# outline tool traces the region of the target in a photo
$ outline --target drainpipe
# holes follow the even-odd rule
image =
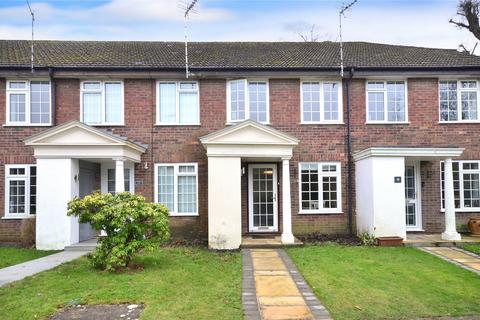
[[[49,67],[48,71],[50,80],[51,92],[51,104],[52,102],[51,111],[51,120],[52,126],[56,126],[56,85],[54,77],[54,71],[53,67]]]
[[[351,128],[351,117],[350,94],[349,90],[350,82],[354,75],[354,69],[352,66],[349,71],[349,76],[345,80],[346,99],[347,129],[347,179],[348,211],[348,222],[349,234],[352,235],[354,234],[353,229],[353,173],[352,147]]]

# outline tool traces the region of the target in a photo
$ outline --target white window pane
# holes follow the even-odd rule
[[[27,83],[23,81],[17,81],[15,82],[9,82],[9,89],[26,89],[27,87]]]
[[[179,168],[179,172],[182,173],[194,173],[195,171],[195,166],[191,165],[180,165]]]
[[[122,120],[122,87],[121,83],[108,83],[108,81],[105,85],[105,121],[109,123],[120,123]]]
[[[461,93],[461,104],[462,120],[477,120],[478,117],[477,112],[477,92],[475,91],[464,91],[462,92]]]
[[[197,83],[195,82],[180,82],[180,89],[192,90],[196,90],[197,88]]]
[[[9,213],[14,214],[22,214],[26,213],[26,180],[11,180],[8,187],[9,189],[9,197],[8,201],[9,209]]]
[[[457,99],[457,81],[441,81],[439,85],[440,89],[440,117],[441,121],[458,121],[458,112],[457,108],[458,104]]]
[[[306,122],[319,122],[320,120],[321,105],[320,98],[320,82],[303,82],[302,85],[303,99],[302,104],[303,120]]]
[[[461,88],[466,88],[475,89],[477,86],[477,82],[475,81],[461,81]]]
[[[196,176],[178,176],[178,209],[179,213],[196,213]]]
[[[368,90],[380,90],[384,89],[384,82],[368,82],[367,87]]]
[[[384,93],[382,92],[368,92],[368,119],[371,121],[383,121],[384,119]]]
[[[20,94],[10,94],[10,110],[9,112],[10,122],[25,122],[26,120],[26,95],[22,93]]]
[[[193,92],[181,92],[179,95],[179,123],[198,123],[198,98],[197,93]]]
[[[46,81],[31,81],[30,86],[31,118],[31,123],[50,123],[50,82]]]
[[[101,82],[84,82],[83,85],[83,89],[88,90],[101,90]]]
[[[264,82],[248,82],[249,100],[249,107],[250,113],[249,118],[256,121],[261,122],[267,122],[267,96],[266,98],[267,84]]]
[[[230,116],[232,121],[245,120],[245,80],[237,80],[229,82],[230,90]]]
[[[174,211],[174,166],[159,166],[158,169],[158,202],[163,204],[168,207],[170,211]]]
[[[324,83],[323,87],[324,93],[324,119],[328,121],[334,121],[338,120],[338,103],[339,105],[338,97],[339,83]]]
[[[387,111],[388,115],[387,119],[391,122],[398,122],[405,121],[406,117],[405,116],[405,83],[396,81],[388,81],[387,84]]]
[[[176,121],[176,83],[159,83],[159,97],[160,107],[159,105],[160,111],[159,110],[160,117],[160,122],[168,123],[172,123]]]
[[[83,93],[83,120],[85,123],[94,124],[102,122],[102,111],[101,113],[102,105],[102,100],[101,102],[102,97],[101,93]]]

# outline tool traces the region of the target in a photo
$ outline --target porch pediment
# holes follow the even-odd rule
[[[104,130],[95,128],[78,121],[73,121],[48,129],[30,137],[24,141],[26,145],[33,146],[35,157],[56,157],[61,156],[66,157],[79,158],[84,157],[88,158],[97,157],[101,158],[120,157],[127,158],[138,162],[140,159],[140,155],[146,151],[147,146],[142,144]]]
[[[275,129],[252,120],[248,120],[215,132],[205,136],[200,139],[204,145],[213,144],[240,145],[289,145],[294,146],[298,144],[298,139],[292,136]]]

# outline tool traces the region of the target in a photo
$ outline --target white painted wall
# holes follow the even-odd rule
[[[240,157],[208,157],[208,207],[209,247],[213,249],[218,249],[222,250],[229,249],[237,249],[241,244],[241,161]]]
[[[405,210],[405,201],[404,178],[405,162],[404,157],[371,157],[356,162],[357,233],[368,232],[378,237],[387,236],[398,236],[406,239]],[[401,177],[401,183],[394,182],[394,177]]]
[[[66,215],[68,201],[79,194],[79,182],[73,178],[79,174],[79,162],[75,159],[43,159],[37,159],[37,202],[36,225],[36,248],[42,250],[62,250],[65,246],[79,242],[79,232],[78,219]]]

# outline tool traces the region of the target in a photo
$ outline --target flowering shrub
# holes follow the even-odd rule
[[[80,223],[90,223],[95,230],[102,230],[106,231],[106,236],[99,237],[97,249],[89,257],[95,267],[102,270],[117,271],[127,267],[135,255],[142,249],[151,250],[158,246],[161,242],[166,240],[170,237],[168,222],[168,209],[164,205],[146,202],[144,197],[126,192],[115,194],[95,192],[81,199],[76,198],[68,203],[68,215],[78,217]]]

